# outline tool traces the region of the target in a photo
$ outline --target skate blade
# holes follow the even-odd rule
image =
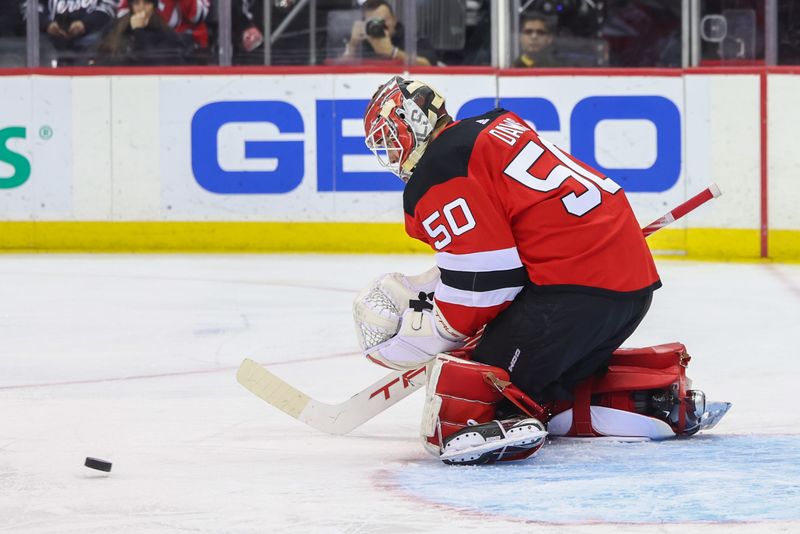
[[[712,402],[706,404],[706,410],[700,422],[698,431],[708,430],[714,428],[729,410],[733,404],[729,402]]]
[[[623,443],[632,443],[647,442],[651,441],[651,438],[639,436],[588,436],[584,437],[574,436],[554,436],[554,439],[560,442],[567,442],[571,441],[584,442],[600,442]]]

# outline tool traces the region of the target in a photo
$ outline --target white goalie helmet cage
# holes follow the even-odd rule
[[[404,79],[400,76],[396,76],[379,87],[369,103],[364,118],[365,142],[383,167],[397,175],[404,181],[408,180],[431,139],[433,131],[442,120],[449,117],[445,107],[445,99],[431,86],[421,81]]]

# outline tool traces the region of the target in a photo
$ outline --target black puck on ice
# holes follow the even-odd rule
[[[102,471],[106,472],[110,472],[112,467],[112,463],[101,459],[90,457],[86,457],[85,462],[85,466],[93,469]]]

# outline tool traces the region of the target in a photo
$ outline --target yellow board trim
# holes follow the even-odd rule
[[[390,223],[316,223],[240,222],[0,222],[0,251],[9,252],[31,251],[42,252],[270,252],[405,253],[429,250],[425,245],[407,237],[402,224]]]
[[[783,259],[790,261],[795,261],[800,260],[800,231],[794,230],[773,230],[769,232],[769,244],[770,256]]]
[[[695,229],[667,229],[659,231],[648,238],[648,242],[652,250],[656,252],[674,253],[688,257],[699,259],[755,259],[760,257],[760,235],[758,230],[693,228]]]
[[[310,252],[333,253],[399,253],[432,252],[427,246],[406,236],[402,224],[390,223],[352,223],[330,222],[292,223],[268,222],[49,222],[0,222],[0,251],[5,252]],[[759,230],[694,228],[689,229],[662,229],[647,239],[651,249],[658,255],[683,257],[691,259],[736,260],[760,260]],[[800,261],[800,230],[773,230],[769,232],[770,259],[781,261]]]

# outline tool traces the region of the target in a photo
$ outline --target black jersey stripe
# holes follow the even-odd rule
[[[527,289],[531,291],[544,293],[557,292],[573,292],[601,296],[613,299],[628,299],[642,297],[662,287],[662,282],[659,280],[650,285],[640,289],[632,291],[620,291],[590,286],[574,285],[568,284],[546,285],[529,284]]]
[[[495,271],[476,272],[454,271],[440,268],[441,276],[441,282],[445,285],[457,289],[476,292],[483,292],[522,286],[526,285],[529,281],[526,269],[522,266],[514,269]]]
[[[479,116],[467,118],[460,121],[440,134],[427,148],[404,189],[403,198],[404,212],[413,217],[417,203],[432,187],[458,177],[466,177],[469,163],[476,139],[480,133],[501,115],[508,111],[499,108]]]

